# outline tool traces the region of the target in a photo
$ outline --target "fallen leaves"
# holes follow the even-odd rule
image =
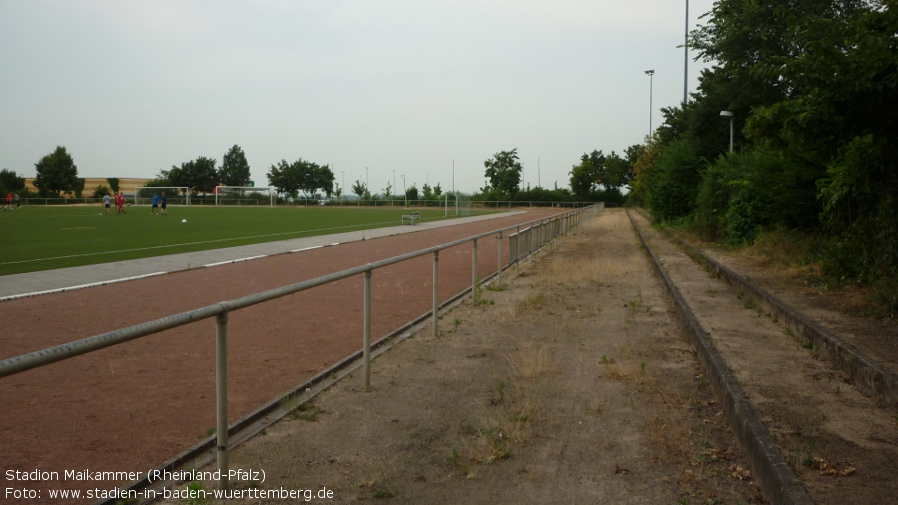
[[[822,458],[815,458],[812,467],[820,470],[820,475],[826,475],[834,477],[845,476],[849,476],[856,473],[857,469],[851,465],[846,463],[844,468],[840,469],[838,465]]]
[[[751,473],[749,470],[745,469],[740,466],[734,464],[729,467],[729,477],[739,480],[751,480]]]

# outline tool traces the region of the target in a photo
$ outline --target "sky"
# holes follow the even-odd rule
[[[621,152],[629,146],[644,142],[650,128],[661,124],[660,108],[677,106],[683,98],[685,2],[665,0],[296,0],[77,0],[0,0],[0,167],[33,178],[35,162],[61,144],[72,154],[81,177],[155,177],[164,169],[204,156],[220,160],[234,144],[245,151],[256,186],[268,186],[267,173],[274,163],[302,159],[331,166],[338,184],[350,187],[354,181],[367,182],[372,193],[379,193],[395,179],[397,187],[438,183],[445,190],[473,192],[484,186],[484,162],[498,152],[516,148],[524,169],[524,186],[569,187],[569,172],[585,151]],[[689,1],[690,28],[706,21],[698,18],[712,8],[713,0]],[[694,92],[702,63],[689,56],[689,89]]]

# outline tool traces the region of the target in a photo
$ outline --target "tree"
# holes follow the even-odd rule
[[[223,161],[218,173],[220,182],[227,186],[245,186],[249,185],[251,178],[250,167],[245,156],[244,152],[240,146],[235,145],[223,156]]]
[[[392,183],[388,181],[383,193],[385,199],[391,199],[393,198],[392,189],[393,191]]]
[[[604,175],[602,179],[602,183],[605,188],[612,189],[610,188],[618,189],[623,186],[629,187],[633,175],[632,170],[632,165],[627,158],[620,157],[613,150],[606,159]]]
[[[109,188],[114,192],[112,193],[117,193],[119,192],[120,184],[120,180],[117,178],[107,178],[107,182],[109,183]]]
[[[671,144],[662,151],[654,163],[649,192],[649,201],[653,212],[663,219],[679,218],[687,215],[694,209],[699,185],[701,178],[701,171],[705,164],[703,159],[696,156],[696,144],[689,136]]]
[[[268,175],[270,185],[274,186],[279,193],[283,193],[295,198],[301,190],[308,198],[320,189],[328,196],[334,193],[334,174],[328,165],[320,166],[312,162],[299,158],[294,163],[289,163],[282,159],[278,164],[272,165]]]
[[[335,176],[329,165],[320,166],[316,164],[314,167],[314,177],[309,186],[311,194],[320,189],[329,197],[333,194],[333,189],[335,180]]]
[[[105,185],[98,185],[94,190],[94,198],[101,198],[106,195],[112,195],[110,188]]]
[[[187,186],[195,193],[209,193],[213,192],[215,187],[219,185],[219,177],[216,168],[217,160],[200,156],[195,160],[186,164],[182,164],[182,172],[186,172],[185,175],[188,181]]]
[[[584,153],[581,157],[581,161],[579,165],[574,165],[570,174],[570,183],[572,191],[577,197],[586,197],[597,190],[598,184],[603,184],[606,159],[601,150],[595,150],[589,154]]]
[[[368,193],[367,184],[363,183],[358,180],[356,180],[352,187],[352,192],[361,198]]]
[[[300,188],[301,182],[299,175],[286,160],[282,159],[279,163],[272,165],[267,175],[270,185],[274,187],[278,193],[285,194],[290,197],[296,197]]]
[[[25,188],[25,178],[19,177],[15,171],[11,171],[7,169],[0,170],[0,196],[4,197],[10,192],[17,192]]]
[[[43,157],[35,164],[36,170],[36,176],[34,180],[34,186],[38,188],[41,195],[53,195],[57,196],[62,192],[72,192],[77,184],[78,172],[72,157],[63,146],[57,146],[55,151]]]
[[[417,187],[413,184],[412,186],[408,187],[405,193],[406,200],[414,201],[419,199],[419,193]]]
[[[504,196],[509,198],[519,191],[519,186],[521,179],[522,166],[518,160],[519,159],[515,148],[510,151],[503,151],[494,154],[493,158],[485,161],[484,166],[486,167],[485,176],[489,181],[492,188],[497,190]]]

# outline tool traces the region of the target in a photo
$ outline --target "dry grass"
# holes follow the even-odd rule
[[[544,308],[548,302],[548,298],[544,291],[539,290],[535,292],[531,293],[526,296],[516,304],[514,309],[515,317],[526,314],[529,314]]]
[[[540,344],[530,341],[522,344],[515,350],[506,355],[506,359],[513,376],[527,379],[531,379],[551,374],[555,374],[559,372],[554,349],[544,344]]]
[[[390,476],[396,474],[395,464],[390,460],[381,457],[366,461],[363,467],[359,472],[357,478],[357,486],[359,491],[356,499],[363,500],[369,498],[387,498],[395,495],[390,484]]]
[[[616,257],[590,248],[589,243],[585,242],[574,248],[574,254],[564,255],[560,260],[548,262],[545,268],[545,276],[557,284],[572,285],[576,286],[586,283],[603,283],[607,280],[616,276],[631,274],[641,270],[641,260],[638,256],[623,258]]]
[[[639,386],[652,386],[655,382],[655,377],[645,362],[638,362],[628,359],[626,359],[621,362],[616,362],[612,360],[607,360],[601,363],[605,366],[606,376],[609,380],[622,381],[630,381]]]

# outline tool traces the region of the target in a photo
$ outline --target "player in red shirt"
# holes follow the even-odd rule
[[[117,213],[122,214],[126,213],[125,212],[123,206],[124,208],[124,196],[122,192],[119,192],[116,196],[116,202],[118,209]]]

